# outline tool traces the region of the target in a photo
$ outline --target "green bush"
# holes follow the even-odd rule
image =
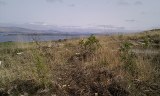
[[[149,48],[151,44],[151,37],[149,35],[145,35],[147,36],[142,37],[142,47],[145,48]]]
[[[81,47],[82,51],[86,53],[87,52],[88,53],[92,53],[101,46],[100,45],[98,38],[97,40],[96,37],[94,35],[90,35],[92,36],[88,37],[86,41],[85,40],[81,40],[79,43],[80,47]]]
[[[135,53],[131,52],[130,50],[133,45],[133,44],[129,42],[125,42],[123,43],[122,44],[120,49],[121,53],[121,61],[122,61],[124,65],[123,68],[126,69],[124,70],[128,72],[133,76],[137,75],[136,74],[136,70],[135,57],[136,57]]]
[[[133,45],[132,43],[125,41],[127,42],[123,42],[121,46],[120,51],[125,52],[127,52],[127,54]]]
[[[41,83],[45,85],[48,83],[47,76],[48,73],[49,75],[47,65],[45,63],[45,58],[41,53],[40,51],[34,51],[33,54],[34,61],[37,73]]]

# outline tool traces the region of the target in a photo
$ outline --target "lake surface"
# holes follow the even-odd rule
[[[65,39],[78,38],[82,36],[79,35],[66,35],[68,36],[60,35],[55,35],[57,36],[53,35],[14,35],[16,34],[11,35],[7,35],[3,33],[0,33],[0,42],[6,42],[10,41],[17,42],[31,42],[35,40],[38,41],[49,41],[54,40]]]

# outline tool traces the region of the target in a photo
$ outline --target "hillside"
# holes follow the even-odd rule
[[[97,34],[109,34],[111,33],[100,32],[96,32],[101,30],[94,29],[90,30],[92,29],[83,29],[79,28],[81,29],[71,28],[65,28],[61,27],[63,28],[60,27],[60,28],[41,30],[37,30],[25,28],[19,27],[0,27],[0,34],[5,33],[9,35],[32,35],[36,34],[41,35],[82,35]]]
[[[26,33],[35,32],[35,30],[25,29],[27,28],[14,27],[0,27],[0,32],[17,32]]]
[[[91,36],[87,38],[64,40],[56,41],[40,42],[36,41],[31,43],[27,43],[9,42],[0,43],[0,96],[8,96],[13,95],[17,96],[21,95],[28,96],[159,96],[160,94],[160,32],[159,30],[152,30],[144,32],[133,34],[120,35],[104,36]]]

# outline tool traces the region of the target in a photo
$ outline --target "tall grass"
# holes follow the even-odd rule
[[[159,39],[160,35],[157,31],[156,33],[145,33],[129,35],[117,36],[99,36],[95,37],[93,35],[88,38],[83,38],[83,40],[76,39],[72,40],[67,40],[59,42],[58,41],[48,42],[17,43],[12,42],[6,43],[0,43],[0,60],[2,63],[0,66],[0,94],[11,94],[15,93],[19,95],[25,94],[39,96],[39,95],[46,96],[56,95],[59,96],[118,96],[141,96],[145,95],[154,96],[159,96],[160,81],[159,77],[160,73],[159,64],[159,54],[147,54],[135,53],[131,50],[135,48],[146,50],[141,43],[146,41],[142,38],[148,38],[151,40],[146,44],[150,43],[150,45],[147,49],[155,50],[159,50],[159,48],[151,46],[154,45],[159,44]],[[34,90],[33,92],[30,90]]]

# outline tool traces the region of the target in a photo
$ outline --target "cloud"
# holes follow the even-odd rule
[[[45,0],[50,3],[51,2],[58,2],[62,3],[64,1],[62,0]]]
[[[130,5],[129,2],[122,0],[123,1],[119,1],[118,4],[118,5],[127,6],[125,5]]]
[[[125,27],[120,27],[113,25],[97,25],[95,26],[101,28],[114,29],[125,29]]]
[[[144,4],[140,1],[137,1],[133,4],[136,5],[142,5]]]
[[[143,2],[139,1],[131,2],[128,1],[130,0],[126,1],[128,0],[120,0],[116,3],[121,6],[136,5],[143,5]]]
[[[114,25],[97,25],[97,27],[101,27],[108,28],[114,28]]]
[[[131,23],[132,23],[137,21],[133,19],[129,19],[124,21]]]
[[[71,7],[75,7],[77,5],[74,4],[70,4],[67,6]]]

